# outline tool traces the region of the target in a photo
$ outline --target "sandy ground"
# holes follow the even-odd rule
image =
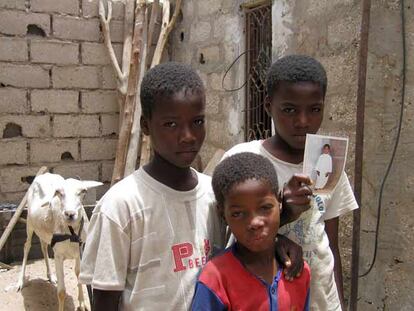
[[[7,271],[0,268],[0,311],[18,311],[22,310],[37,311],[53,311],[58,310],[57,290],[57,286],[48,281],[46,275],[46,269],[43,258],[42,260],[29,261],[26,270],[26,283],[22,291],[18,292],[14,289],[5,290],[10,286],[16,284],[17,282],[21,267],[20,263],[12,265],[13,269]],[[65,311],[69,311],[76,310],[78,306],[77,281],[74,271],[74,261],[70,260],[65,260],[65,283],[67,295],[65,301]],[[85,302],[89,310],[89,301],[85,285],[84,288]],[[53,258],[51,261],[50,259],[52,271],[55,271]]]

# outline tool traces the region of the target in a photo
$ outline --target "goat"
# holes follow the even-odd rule
[[[83,197],[87,189],[102,185],[102,182],[90,181],[82,181],[70,178],[65,180],[64,178],[56,174],[46,173],[35,178],[28,191],[27,204],[28,208],[27,223],[26,229],[27,233],[27,239],[24,246],[24,255],[21,273],[17,285],[17,289],[21,290],[24,285],[27,259],[31,245],[31,240],[34,232],[39,237],[41,244],[41,248],[45,261],[48,280],[55,284],[55,278],[51,273],[47,249],[47,245],[51,245],[54,252],[55,265],[57,280],[59,311],[64,311],[64,302],[66,294],[65,290],[63,265],[64,259],[75,259],[75,273],[78,278],[80,270],[80,242],[85,241],[87,231],[88,219],[84,210],[82,202]],[[82,285],[78,282],[78,293],[79,309],[83,311],[85,307]]]

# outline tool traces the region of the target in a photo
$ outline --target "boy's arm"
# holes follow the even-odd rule
[[[338,243],[338,237],[339,217],[336,217],[325,221],[325,230],[328,236],[329,242],[330,247],[334,257],[334,272],[335,280],[340,300],[342,307],[344,307],[343,279],[342,272],[342,267],[340,253]]]
[[[119,302],[122,292],[123,291],[107,291],[94,289],[93,292],[93,307],[92,311],[118,311]]]
[[[302,174],[294,174],[288,182],[283,186],[281,197],[282,201],[282,211],[280,217],[280,226],[285,225],[298,219],[302,213],[310,208],[310,202],[312,191],[309,187],[312,183],[312,182],[309,176]]]

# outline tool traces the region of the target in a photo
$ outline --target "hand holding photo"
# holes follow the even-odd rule
[[[304,158],[303,170],[312,180],[314,184],[314,193],[319,194],[332,192],[338,182],[345,167],[348,144],[348,138],[335,137],[319,135],[307,134],[306,139]]]

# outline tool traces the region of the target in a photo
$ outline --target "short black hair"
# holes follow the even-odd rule
[[[330,150],[330,147],[331,149],[330,144],[326,143],[328,144],[324,144],[323,149],[326,147],[328,147]]]
[[[270,98],[272,98],[278,86],[281,81],[296,83],[297,82],[311,82],[318,83],[322,88],[324,98],[325,97],[327,86],[327,77],[326,72],[321,63],[312,57],[304,55],[289,55],[279,59],[271,65],[267,73],[267,93]]]
[[[140,90],[140,98],[142,111],[142,115],[147,118],[151,118],[154,109],[156,98],[160,96],[169,97],[181,91],[188,92],[196,91],[197,92],[204,92],[204,86],[202,81],[198,74],[190,66],[176,62],[166,62],[158,65],[150,69],[143,78]]]
[[[277,197],[278,193],[278,183],[277,174],[273,165],[268,159],[260,155],[249,152],[243,152],[230,156],[219,163],[214,171],[212,179],[212,185],[216,200],[219,207],[224,207],[225,198],[232,186],[250,179],[262,180],[270,185],[272,190]]]

